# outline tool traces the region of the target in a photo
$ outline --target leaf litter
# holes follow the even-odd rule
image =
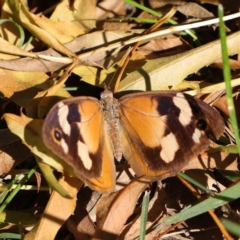
[[[165,237],[193,239],[213,238],[222,239],[221,233],[207,213],[179,224],[175,229],[168,233],[169,224],[155,229],[155,225],[161,222],[167,217],[180,211],[196,201],[183,184],[173,177],[165,179],[168,175],[164,176],[159,182],[150,184],[134,177],[132,170],[127,168],[125,163],[118,164],[117,192],[102,197],[97,193],[85,187],[78,192],[82,184],[79,180],[72,178],[73,172],[62,160],[50,153],[41,141],[41,131],[42,119],[54,102],[78,94],[78,90],[85,87],[75,78],[72,87],[69,83],[74,75],[86,82],[99,87],[104,82],[109,83],[128,47],[123,42],[139,36],[151,26],[138,20],[134,22],[130,17],[135,17],[156,20],[153,16],[121,1],[104,0],[97,4],[91,0],[84,6],[83,1],[71,1],[51,2],[52,6],[37,2],[28,6],[17,0],[4,2],[1,12],[5,17],[13,20],[22,26],[27,36],[34,38],[29,43],[27,38],[22,49],[15,46],[18,34],[9,23],[1,26],[1,51],[0,69],[1,81],[0,90],[4,97],[23,110],[20,117],[18,111],[10,111],[2,104],[2,113],[6,121],[2,123],[1,137],[4,141],[1,150],[1,172],[7,176],[2,178],[2,187],[19,171],[30,167],[32,155],[26,147],[22,145],[19,139],[32,151],[43,173],[38,194],[31,191],[20,191],[8,206],[8,210],[27,211],[42,217],[39,224],[32,218],[32,229],[22,227],[20,232],[25,234],[25,239],[65,239],[70,231],[73,239],[136,239],[139,234],[142,194],[146,188],[151,192],[147,223],[147,230],[153,229],[144,239],[153,239],[166,231]],[[199,84],[207,80],[211,84],[216,83],[216,79],[222,79],[222,69],[219,43],[216,29],[217,24],[194,29],[195,34],[203,45],[199,48],[191,37],[182,32],[178,32],[154,38],[140,45],[127,67],[118,90],[157,90],[171,87],[200,89]],[[223,176],[219,177],[216,169],[238,171],[238,155],[225,152],[221,148],[217,151],[207,151],[191,161],[184,169],[201,183],[217,193],[229,187],[230,183]],[[203,20],[210,17],[216,17],[216,5],[203,5],[189,2],[180,4],[174,18],[179,24]],[[226,23],[230,34],[228,40],[230,55],[236,55],[230,59],[234,79],[239,77],[239,33],[236,29],[236,21],[230,24]],[[225,93],[216,94],[211,96],[211,103],[222,111],[228,117]],[[19,221],[1,221],[1,233],[8,232],[19,233]],[[170,9],[169,5],[156,6],[157,1],[148,1],[153,10],[166,14]],[[218,211],[218,217],[225,216],[232,220],[239,221],[232,212],[226,213],[221,207]],[[9,129],[19,137],[12,142],[6,140],[10,130],[5,130],[6,122]],[[77,55],[78,68],[67,70],[68,66],[73,63]],[[142,77],[143,71],[151,76],[148,86]],[[18,202],[30,195],[32,200],[19,206]],[[29,185],[38,185],[40,179],[30,178]],[[53,168],[66,176],[58,179],[58,174],[54,175]],[[234,211],[239,211],[236,200],[230,207]],[[45,191],[43,185],[47,186],[46,178],[52,190]],[[237,104],[238,88],[234,88],[235,98]],[[77,89],[68,93],[63,87]],[[238,8],[234,5],[231,12],[238,12]],[[229,140],[225,138],[222,143],[228,144]],[[191,80],[182,85],[184,79]],[[116,48],[114,43],[122,43]],[[90,91],[96,91],[93,87],[89,87]],[[58,81],[62,81],[60,85],[54,84]],[[112,44],[113,48],[105,48]],[[199,192],[205,197],[205,192]],[[127,19],[119,22],[120,18]],[[63,198],[58,192],[67,197]],[[194,171],[199,171],[197,176]]]

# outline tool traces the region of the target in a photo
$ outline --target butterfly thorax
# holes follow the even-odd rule
[[[113,92],[107,89],[106,89],[102,92],[101,97],[101,105],[103,110],[104,116],[104,118],[107,124],[107,130],[111,140],[114,156],[119,162],[122,158],[122,150],[119,133],[119,115],[118,104],[118,100],[113,97]]]

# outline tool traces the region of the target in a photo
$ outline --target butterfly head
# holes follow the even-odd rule
[[[110,89],[106,88],[105,89],[101,94],[102,95],[100,95],[102,100],[106,99],[113,98],[113,93]]]

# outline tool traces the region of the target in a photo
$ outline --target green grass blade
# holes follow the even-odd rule
[[[0,239],[7,239],[5,240],[14,239],[21,239],[19,240],[23,239],[23,236],[21,234],[9,233],[1,233],[0,235]]]
[[[164,15],[156,11],[142,5],[134,1],[130,0],[123,0],[124,2],[137,8],[142,10],[143,11],[147,12],[152,15],[157,17],[160,18]],[[193,39],[196,45],[199,46],[201,45],[200,40],[199,42],[198,38],[195,34],[193,30],[185,30],[186,33],[190,35]],[[176,25],[179,23],[172,19],[169,19],[165,22],[172,25]],[[151,19],[149,20],[145,19],[141,19],[142,22],[152,23],[156,23],[158,21],[156,20]],[[127,19],[139,21],[141,20],[139,18],[133,19],[135,18],[129,18]]]
[[[14,189],[13,190],[9,195],[4,202],[0,207],[0,212],[2,212],[11,201],[21,188],[23,184],[24,185],[27,182],[34,173],[38,167],[37,165],[29,171],[22,179],[19,183],[17,187]]]
[[[25,40],[25,36],[24,29],[23,30],[22,26],[15,22],[11,20],[7,19],[0,19],[0,25],[6,22],[10,22],[14,24],[15,24],[15,25],[18,29],[20,34],[19,39],[19,44],[17,45],[19,48],[23,46],[21,45],[23,45]]]
[[[221,218],[221,220],[226,229],[231,233],[239,237],[240,235],[240,227],[239,223],[236,223],[226,219]]]
[[[205,200],[193,206],[190,206],[184,209],[180,212],[176,214],[165,219],[162,223],[155,226],[155,228],[163,224],[163,223],[167,224],[174,224],[178,222],[186,220],[204,213],[208,211],[209,210],[217,208],[240,197],[240,193],[239,189],[240,187],[240,183],[237,184],[225,190],[220,193],[215,195],[215,196]]]
[[[148,214],[148,210],[150,194],[147,192],[145,192],[145,194],[143,198],[141,214],[140,232],[140,235],[139,240],[143,240],[145,239],[146,231],[146,226]]]
[[[240,152],[240,144],[239,131],[234,104],[232,95],[231,78],[230,68],[229,63],[227,46],[226,41],[226,37],[225,26],[223,20],[223,9],[222,5],[219,5],[218,10],[218,14],[220,22],[219,23],[219,33],[221,41],[222,54],[223,66],[223,74],[226,86],[226,90],[228,107],[230,114],[230,119],[234,133],[236,140],[237,147],[238,151],[239,154]]]
[[[187,181],[191,183],[200,189],[206,192],[207,193],[211,194],[215,194],[214,192],[208,189],[204,186],[198,182],[187,175],[183,173],[179,172],[178,175],[179,176]]]

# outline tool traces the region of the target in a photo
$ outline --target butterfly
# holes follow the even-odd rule
[[[165,173],[175,174],[195,156],[202,152],[210,143],[210,139],[215,140],[221,136],[224,130],[224,123],[222,118],[216,110],[200,100],[184,93],[173,91],[151,91],[128,94],[118,99],[114,98],[113,93],[106,87],[101,94],[101,99],[83,96],[75,97],[58,102],[49,112],[43,123],[42,135],[45,145],[65,161],[72,166],[77,176],[93,189],[105,193],[113,191],[115,187],[115,166],[114,159],[120,161],[123,156],[127,160],[137,176],[144,176],[149,179],[156,180]]]

